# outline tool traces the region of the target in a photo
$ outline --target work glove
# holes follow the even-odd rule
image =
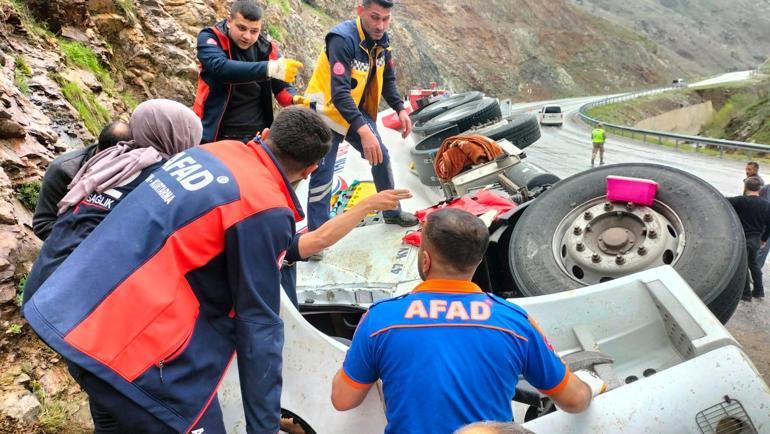
[[[293,83],[299,70],[303,67],[303,64],[297,60],[285,58],[283,58],[276,60],[268,61],[268,76],[288,83]]]
[[[304,96],[302,95],[294,95],[292,98],[292,104],[294,105],[298,105],[309,106],[310,104],[310,100]]]
[[[586,370],[578,370],[573,374],[584,383],[590,387],[592,393],[592,397],[595,397],[600,394],[606,391],[607,387],[606,383],[596,374],[592,371]]]

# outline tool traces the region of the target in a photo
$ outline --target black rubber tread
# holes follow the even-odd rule
[[[461,105],[481,99],[484,95],[480,92],[476,91],[471,91],[452,95],[445,99],[434,102],[413,112],[409,115],[413,122],[414,123],[424,123],[438,115]]]
[[[496,99],[488,97],[483,97],[481,99],[464,104],[442,113],[426,122],[417,124],[413,128],[413,133],[415,136],[415,140],[420,140],[436,132],[452,126],[457,125],[461,134],[476,125],[487,123],[493,120],[501,118],[501,113],[499,105]]]
[[[509,263],[517,288],[523,293],[530,296],[559,292],[572,289],[581,285],[561,270],[552,252],[552,242],[556,228],[565,215],[581,203],[606,195],[606,176],[613,175],[652,179],[660,183],[656,199],[670,207],[682,220],[687,243],[674,266],[676,270],[706,304],[719,320],[725,324],[735,310],[744,285],[746,268],[745,241],[740,222],[732,207],[716,189],[701,179],[681,170],[665,166],[641,163],[628,163],[606,166],[577,174],[558,183],[531,203],[515,227],[509,246]]]
[[[486,136],[494,140],[506,139],[522,150],[532,144],[540,138],[540,127],[536,116],[532,115],[522,115],[510,118],[506,118],[495,124],[472,129],[467,132],[470,134],[478,134]]]

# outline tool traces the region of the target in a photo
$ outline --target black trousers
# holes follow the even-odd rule
[[[764,297],[764,291],[762,277],[762,270],[757,260],[760,243],[760,235],[748,235],[746,238],[746,242],[748,265],[748,271],[751,277],[751,280],[747,277],[744,289],[743,297],[748,298],[752,296],[759,297]],[[752,293],[750,280],[753,281],[753,291]]]
[[[73,364],[68,362],[69,372],[89,396],[89,405],[95,428],[94,434],[126,434],[135,433],[158,434],[172,434],[177,432],[153,415],[123,395],[107,383],[89,372]],[[216,396],[206,411],[192,429],[208,434],[226,434],[220,406]]]

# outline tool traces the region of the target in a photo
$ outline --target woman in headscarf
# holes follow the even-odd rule
[[[126,195],[141,183],[170,156],[199,144],[201,140],[202,128],[200,120],[191,109],[177,102],[163,99],[145,101],[136,108],[128,124],[133,139],[128,142],[121,142],[96,154],[77,173],[68,187],[69,191],[59,203],[59,216],[49,236],[44,243],[29,275],[24,289],[23,302],[25,303],[43,283]]]

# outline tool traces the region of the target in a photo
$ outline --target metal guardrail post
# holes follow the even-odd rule
[[[718,146],[719,152],[720,159],[721,158],[723,158],[723,148],[722,146]]]

